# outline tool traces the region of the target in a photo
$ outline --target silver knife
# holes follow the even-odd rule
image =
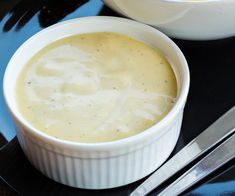
[[[178,195],[180,194],[193,185],[226,163],[234,158],[235,158],[235,133],[205,157],[202,159],[189,170],[165,189],[157,195],[160,196],[169,196]]]
[[[219,142],[229,135],[235,132],[235,105],[232,108],[216,121],[199,135],[194,139],[180,151],[169,160],[155,172],[145,181],[130,194],[130,196],[142,196],[147,194],[164,182],[184,167],[214,146]]]

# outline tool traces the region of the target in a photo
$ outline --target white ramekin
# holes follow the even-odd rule
[[[128,17],[145,23],[154,26],[168,35],[177,38],[193,40],[207,40],[223,38],[229,37],[235,35],[235,25],[234,21],[235,15],[235,0],[163,0],[103,0],[105,4],[123,15]]]
[[[5,72],[3,85],[4,91],[4,97],[16,127],[18,140],[24,152],[31,163],[45,175],[56,181],[70,186],[88,189],[102,189],[122,186],[141,179],[155,170],[165,161],[172,151],[177,141],[179,134],[182,120],[183,110],[186,100],[189,88],[189,72],[186,60],[178,47],[165,35],[153,28],[143,24],[126,19],[111,17],[102,17],[90,17],[75,19],[57,24],[43,30],[32,37],[23,44],[16,52],[11,59]],[[175,104],[171,111],[158,123],[147,130],[141,133],[131,137],[116,141],[92,144],[90,143],[78,143],[57,139],[37,130],[28,123],[19,112],[17,106],[15,98],[15,90],[16,80],[22,68],[31,57],[41,49],[52,42],[61,38],[69,36],[89,32],[115,32],[125,34],[142,41],[152,46],[161,50],[162,52],[171,63],[177,77],[178,89],[178,96]]]

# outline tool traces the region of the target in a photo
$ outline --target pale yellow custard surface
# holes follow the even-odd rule
[[[65,140],[90,143],[112,141],[131,136],[140,133],[155,124],[165,116],[173,106],[177,91],[176,79],[173,71],[170,65],[160,52],[141,42],[126,36],[114,33],[104,32],[98,33],[82,34],[61,39],[47,46],[37,53],[25,66],[19,76],[16,86],[16,98],[19,110],[23,117],[35,128],[51,136]]]

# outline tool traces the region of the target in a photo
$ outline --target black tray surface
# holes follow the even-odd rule
[[[62,0],[58,1],[54,0],[0,0],[0,74],[1,80],[0,103],[0,147],[0,184],[0,195],[16,195],[14,194],[26,195],[127,195],[139,185],[144,179],[138,181],[134,183],[119,188],[103,190],[86,190],[69,187],[55,182],[44,176],[29,163],[22,151],[15,136],[15,130],[6,108],[3,98],[2,89],[2,80],[5,69],[9,60],[18,47],[27,39],[42,29],[58,22],[74,18],[99,15],[122,17],[104,5],[101,0]],[[185,109],[181,133],[176,147],[171,157],[230,108],[235,105],[235,37],[231,37],[226,39],[211,41],[189,41],[173,39],[183,52],[188,62],[190,71],[191,79],[190,89],[187,102]],[[235,167],[234,160],[233,160],[197,184],[185,193],[187,195],[235,195]],[[178,173],[156,190],[149,195],[156,195],[159,190],[178,177],[181,173]]]

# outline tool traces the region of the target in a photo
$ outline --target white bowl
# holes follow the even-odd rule
[[[197,40],[207,40],[223,38],[229,37],[235,35],[235,24],[234,20],[235,16],[235,0],[143,0],[145,1],[137,0],[104,0],[105,4],[106,4],[116,11],[122,14],[133,19],[149,24],[157,28],[168,35],[172,37],[184,39]]]
[[[24,152],[31,163],[46,176],[59,182],[70,186],[88,189],[100,189],[111,188],[125,185],[138,180],[146,176],[155,170],[165,161],[172,151],[177,141],[181,126],[183,111],[189,88],[189,72],[186,60],[178,47],[166,36],[157,30],[146,25],[126,19],[111,17],[89,17],[83,18],[75,19],[60,23],[45,29],[35,35],[25,42],[16,52],[11,59],[7,67],[4,77],[4,96],[8,107],[16,127],[18,140]],[[30,58],[41,49],[52,42],[61,38],[69,36],[89,32],[115,32],[127,35],[147,43],[153,47],[160,49],[171,63],[177,77],[178,93],[177,100],[171,111],[158,123],[147,130],[137,135],[116,141],[100,143],[79,143],[57,139],[37,130],[26,121],[19,112],[17,106],[15,98],[15,91],[16,79],[23,67]]]

